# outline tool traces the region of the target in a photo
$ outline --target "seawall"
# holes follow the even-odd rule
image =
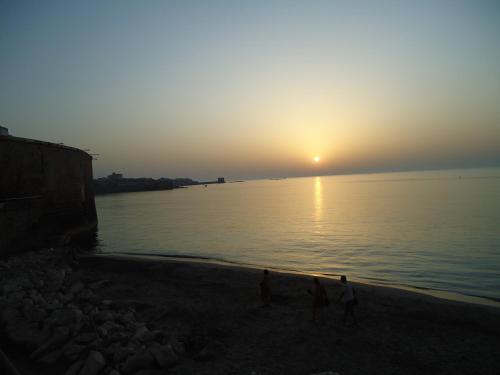
[[[57,144],[9,136],[0,136],[0,256],[6,255],[42,246],[60,245],[69,242],[73,237],[94,232],[97,226],[97,219],[92,182],[92,157],[82,150]]]

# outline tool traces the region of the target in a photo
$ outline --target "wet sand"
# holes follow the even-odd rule
[[[185,345],[186,354],[178,364],[168,370],[169,374],[309,374],[332,371],[343,374],[498,374],[500,367],[500,308],[445,300],[417,293],[373,285],[355,284],[360,302],[356,310],[360,327],[344,326],[341,321],[344,306],[333,303],[328,307],[323,321],[319,323],[310,322],[312,300],[306,289],[312,288],[311,278],[300,275],[270,272],[272,303],[270,307],[260,307],[259,287],[262,274],[260,270],[194,262],[97,255],[80,259],[80,278],[91,280],[106,279],[112,282],[98,292],[101,298],[127,301],[137,307],[139,317],[176,336]],[[331,301],[337,299],[341,289],[338,281],[323,279]],[[208,346],[213,348],[210,355],[200,356],[200,350]]]

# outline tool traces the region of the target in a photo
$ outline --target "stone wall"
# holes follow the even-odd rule
[[[14,137],[0,137],[0,257],[32,248],[66,243],[77,235],[96,231],[97,220],[92,183],[92,157],[85,152],[75,148],[44,142]]]

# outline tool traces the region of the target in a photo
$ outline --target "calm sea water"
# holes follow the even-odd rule
[[[261,180],[192,187],[167,191],[116,194],[97,197],[100,249],[107,253],[126,253],[204,257],[245,264],[329,275],[346,274],[358,280],[451,291],[500,299],[500,169],[478,169],[473,170],[293,178],[280,180]]]

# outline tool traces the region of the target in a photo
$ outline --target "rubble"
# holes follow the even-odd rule
[[[110,280],[79,280],[65,260],[65,253],[73,249],[44,249],[0,260],[0,321],[3,329],[10,341],[24,348],[31,359],[44,364],[67,364],[65,375],[105,375],[134,374],[140,372],[148,373],[172,366],[179,362],[184,351],[181,343],[171,336],[171,342],[166,342],[167,332],[151,329],[151,324],[137,320],[134,306],[144,306],[137,302],[104,300],[99,298],[99,290],[111,284]]]

